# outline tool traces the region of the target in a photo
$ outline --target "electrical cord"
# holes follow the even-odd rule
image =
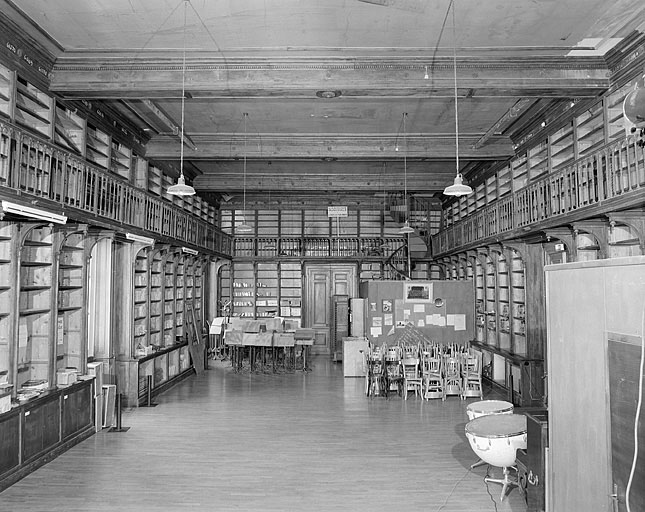
[[[490,476],[491,465],[489,464],[488,463],[486,475],[484,477],[484,481],[486,488],[486,490],[489,496],[492,503],[493,503],[495,512],[498,512],[497,504],[495,500],[490,491],[489,482],[486,481],[487,478],[490,478],[491,474]]]
[[[456,488],[468,475],[471,471],[470,467],[461,478],[456,482],[448,495],[441,506],[436,510],[436,512],[440,512],[446,505],[451,497],[453,495]]]
[[[639,447],[638,438],[638,428],[643,398],[643,378],[645,362],[645,303],[642,312],[641,348],[639,372],[637,377],[639,381],[638,386],[638,398],[634,423],[634,450],[632,464],[626,488],[626,506],[627,512],[631,512],[630,501],[630,493],[637,463]]]

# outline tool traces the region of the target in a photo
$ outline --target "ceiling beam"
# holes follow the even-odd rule
[[[357,159],[398,160],[404,157],[402,149],[396,150],[397,144],[401,139],[394,136],[382,136],[310,135],[291,134],[278,136],[267,134],[258,137],[255,133],[247,139],[246,150],[240,135],[221,134],[205,136],[191,136],[196,148],[184,150],[184,158],[195,161],[211,159],[238,159],[243,157],[269,159]],[[421,158],[445,160],[455,158],[455,139],[453,133],[442,135],[408,135],[406,156],[412,158]],[[503,136],[491,136],[486,145],[475,149],[474,145],[480,138],[479,136],[459,135],[460,157],[465,159],[494,160],[510,158],[514,153],[510,138]],[[146,156],[153,159],[179,159],[180,147],[176,138],[156,137],[151,140],[146,148]]]
[[[449,59],[439,58],[431,68],[429,79],[424,78],[429,59],[399,57],[395,59],[353,58],[291,60],[261,59],[212,59],[202,55],[187,60],[185,72],[186,90],[192,97],[315,97],[319,90],[339,91],[344,96],[427,97],[431,95],[450,96],[454,94],[454,69]],[[520,96],[595,96],[609,86],[609,73],[604,60],[596,57],[579,58],[565,57],[530,58],[510,56],[506,58],[460,58],[457,66],[459,87],[462,95],[473,96],[503,95]],[[108,57],[100,53],[89,54],[67,53],[56,61],[51,82],[51,91],[68,98],[180,98],[183,68],[180,54],[171,53],[165,58],[133,58],[131,52]]]

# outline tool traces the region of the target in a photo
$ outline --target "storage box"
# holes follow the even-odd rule
[[[261,332],[256,335],[257,337],[255,345],[256,346],[270,347],[272,346],[273,338],[273,332]]]
[[[249,333],[245,332],[242,336],[242,345],[247,346],[255,346],[257,343],[258,338],[258,334],[256,333]]]
[[[242,345],[243,332],[236,330],[226,330],[224,336],[224,343],[227,345]]]
[[[8,412],[11,408],[11,393],[0,393],[0,414],[3,413]]]
[[[57,371],[57,386],[67,386],[73,384],[77,379],[77,370],[66,369]]]
[[[294,334],[292,333],[274,333],[273,338],[273,347],[293,347],[295,343]]]

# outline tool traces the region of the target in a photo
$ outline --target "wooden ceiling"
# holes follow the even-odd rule
[[[456,62],[460,168],[468,180],[513,155],[514,145],[552,113],[563,113],[573,103],[598,96],[607,88],[611,72],[606,53],[643,25],[645,3],[640,0],[456,0],[454,32],[450,0],[93,0],[58,2],[47,0],[0,0],[4,14],[34,35],[55,58],[50,89],[65,98],[103,103],[120,112],[149,137],[145,155],[177,174],[181,155],[182,81],[184,94],[184,173],[201,195],[215,202],[221,197],[254,197],[299,195],[313,197],[366,196],[408,189],[409,193],[438,198],[455,175],[456,139],[454,74]]]

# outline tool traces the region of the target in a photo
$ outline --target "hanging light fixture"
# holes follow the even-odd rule
[[[244,142],[243,165],[243,214],[241,218],[242,223],[236,227],[236,233],[251,233],[253,230],[253,228],[245,222],[246,206],[246,184],[247,150],[247,123],[248,113],[243,113],[244,123]]]
[[[407,194],[407,146],[406,129],[406,125],[407,111],[403,115],[402,123],[403,131],[403,140],[404,150],[403,154],[404,170],[404,196],[405,216],[405,220],[404,224],[400,230],[399,229],[399,234],[409,235],[409,234],[414,232],[414,229],[410,226],[409,221],[409,210]]]
[[[167,191],[170,195],[184,196],[195,195],[195,189],[191,186],[186,184],[183,171],[184,149],[184,135],[185,113],[185,84],[186,62],[186,17],[188,4],[189,0],[184,0],[184,12],[183,35],[183,48],[182,71],[181,109],[180,152],[180,175],[177,184],[170,186]]]
[[[446,187],[443,192],[445,195],[454,196],[470,195],[473,191],[470,186],[463,184],[463,178],[460,172],[459,155],[459,136],[458,113],[458,100],[457,77],[456,50],[455,0],[451,0],[452,10],[453,32],[453,60],[454,82],[454,97],[455,119],[455,137],[456,159],[456,174],[453,185]]]

